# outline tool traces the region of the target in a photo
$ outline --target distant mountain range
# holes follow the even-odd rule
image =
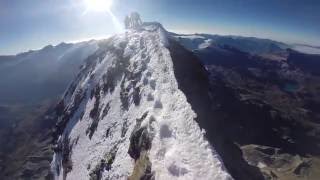
[[[31,51],[13,56],[0,56],[0,80],[2,87],[0,90],[0,100],[1,104],[6,103],[31,103],[40,101],[50,97],[57,97],[64,91],[66,87],[75,76],[77,73],[84,60],[98,48],[97,41],[91,41],[89,42],[85,42],[74,44],[70,44],[62,43],[56,46],[52,46],[50,45],[36,51]]]
[[[312,54],[320,54],[320,46],[315,46],[303,44],[293,44],[292,47],[293,49],[303,53]]]
[[[260,55],[274,53],[280,53],[288,49],[292,49],[298,51],[302,53],[313,54],[320,54],[320,47],[304,44],[288,44],[268,39],[263,39],[254,37],[232,36],[233,35],[225,36],[218,35],[202,34],[178,34],[172,33],[172,35],[178,39],[183,43],[185,47],[191,50],[200,49],[207,47],[211,45],[224,46],[229,46],[238,49],[238,50],[252,54]]]
[[[0,56],[0,81],[3,88],[0,89],[0,100],[1,104],[6,103],[30,103],[45,99],[54,96],[61,95],[61,93],[75,76],[84,60],[98,48],[97,41],[84,42],[73,44],[62,43],[56,46],[49,45],[39,50],[26,52],[13,56]],[[230,36],[225,36],[204,34],[182,35],[171,33],[172,37],[173,36],[189,50],[203,50],[207,48],[214,48],[218,51],[222,51],[223,47],[233,48],[254,55],[262,55],[281,57],[288,55],[286,50],[290,48],[301,52],[314,54],[319,53],[319,47],[301,44],[290,45],[283,43],[267,39],[261,39],[252,37]]]
[[[253,37],[230,36],[211,35],[207,34],[182,35],[178,35],[172,34],[181,42],[189,49],[195,50],[196,49],[202,49],[212,45],[221,46],[229,46],[237,49],[244,52],[255,54],[274,53],[285,50],[286,49],[290,47],[289,45],[279,42],[267,39],[261,39]]]
[[[46,154],[46,151],[41,151],[42,148],[48,149],[48,142],[50,142],[50,128],[52,128],[55,122],[46,117],[46,113],[51,111],[61,97],[69,84],[75,77],[87,57],[97,50],[98,46],[97,41],[91,41],[72,44],[62,43],[56,46],[48,46],[36,51],[31,51],[12,56],[0,56],[0,137],[0,142],[2,145],[0,148],[0,179],[15,179],[11,175],[21,175],[23,165],[29,166],[26,161],[32,153],[40,157],[42,153]],[[44,137],[48,137],[46,141],[37,142]]]
[[[251,179],[298,178],[318,177],[320,140],[319,133],[320,114],[317,108],[320,103],[319,88],[320,62],[319,47],[298,44],[290,45],[272,40],[249,37],[212,35],[208,34],[177,34],[168,32],[158,23],[144,23],[141,27],[130,29],[127,33],[113,36],[108,39],[71,44],[65,43],[19,54],[14,56],[0,56],[0,137],[7,137],[0,139],[0,179],[53,179],[100,179],[104,178],[115,179],[123,178],[136,179],[164,178],[169,179],[228,179],[233,178],[243,180]]]

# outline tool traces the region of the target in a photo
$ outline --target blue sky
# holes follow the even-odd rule
[[[149,21],[159,21],[169,30],[184,33],[201,33],[226,34],[261,37],[268,38],[291,43],[303,43],[315,45],[320,45],[320,0],[285,0],[113,0],[112,12],[120,22],[128,12],[134,11],[138,11],[144,20]],[[85,13],[86,8],[82,0],[0,0],[0,54],[14,54],[31,49],[38,49],[46,45],[51,44],[55,45],[63,41],[68,42],[86,40],[92,38],[102,38],[120,32],[109,14],[102,12],[98,12],[90,11]]]

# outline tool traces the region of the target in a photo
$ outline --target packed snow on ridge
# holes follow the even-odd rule
[[[80,73],[71,85],[57,108],[58,121],[55,134],[56,138],[55,152],[52,163],[52,170],[56,179],[231,179],[230,175],[225,171],[223,164],[214,150],[204,137],[204,133],[195,120],[196,114],[188,103],[185,95],[178,87],[168,46],[167,33],[159,23],[145,23],[135,29],[129,29],[126,33],[114,36],[106,40],[99,42],[99,49],[87,59],[87,63],[82,68]]]

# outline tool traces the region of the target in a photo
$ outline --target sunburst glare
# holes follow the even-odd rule
[[[84,0],[85,5],[87,9],[86,10],[86,11],[90,11],[103,12],[110,11],[110,9],[113,3],[112,0]]]
[[[86,9],[85,8],[84,14],[86,14],[90,12],[99,12],[106,13],[111,17],[112,21],[115,26],[115,27],[119,32],[123,31],[123,28],[121,24],[117,18],[113,13],[111,9],[111,8],[113,4],[113,0],[84,0],[84,4]]]

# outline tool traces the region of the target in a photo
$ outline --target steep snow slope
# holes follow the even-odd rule
[[[87,63],[70,87],[57,109],[59,120],[57,124],[55,152],[52,163],[52,169],[56,179],[148,179],[154,178],[159,179],[231,179],[230,175],[226,172],[217,154],[204,137],[204,133],[199,127],[195,120],[197,116],[187,101],[185,94],[179,89],[175,75],[171,56],[168,48],[169,44],[166,31],[157,23],[145,23],[141,28],[129,31],[124,34],[117,35],[101,43],[100,47],[97,52],[88,58]]]

